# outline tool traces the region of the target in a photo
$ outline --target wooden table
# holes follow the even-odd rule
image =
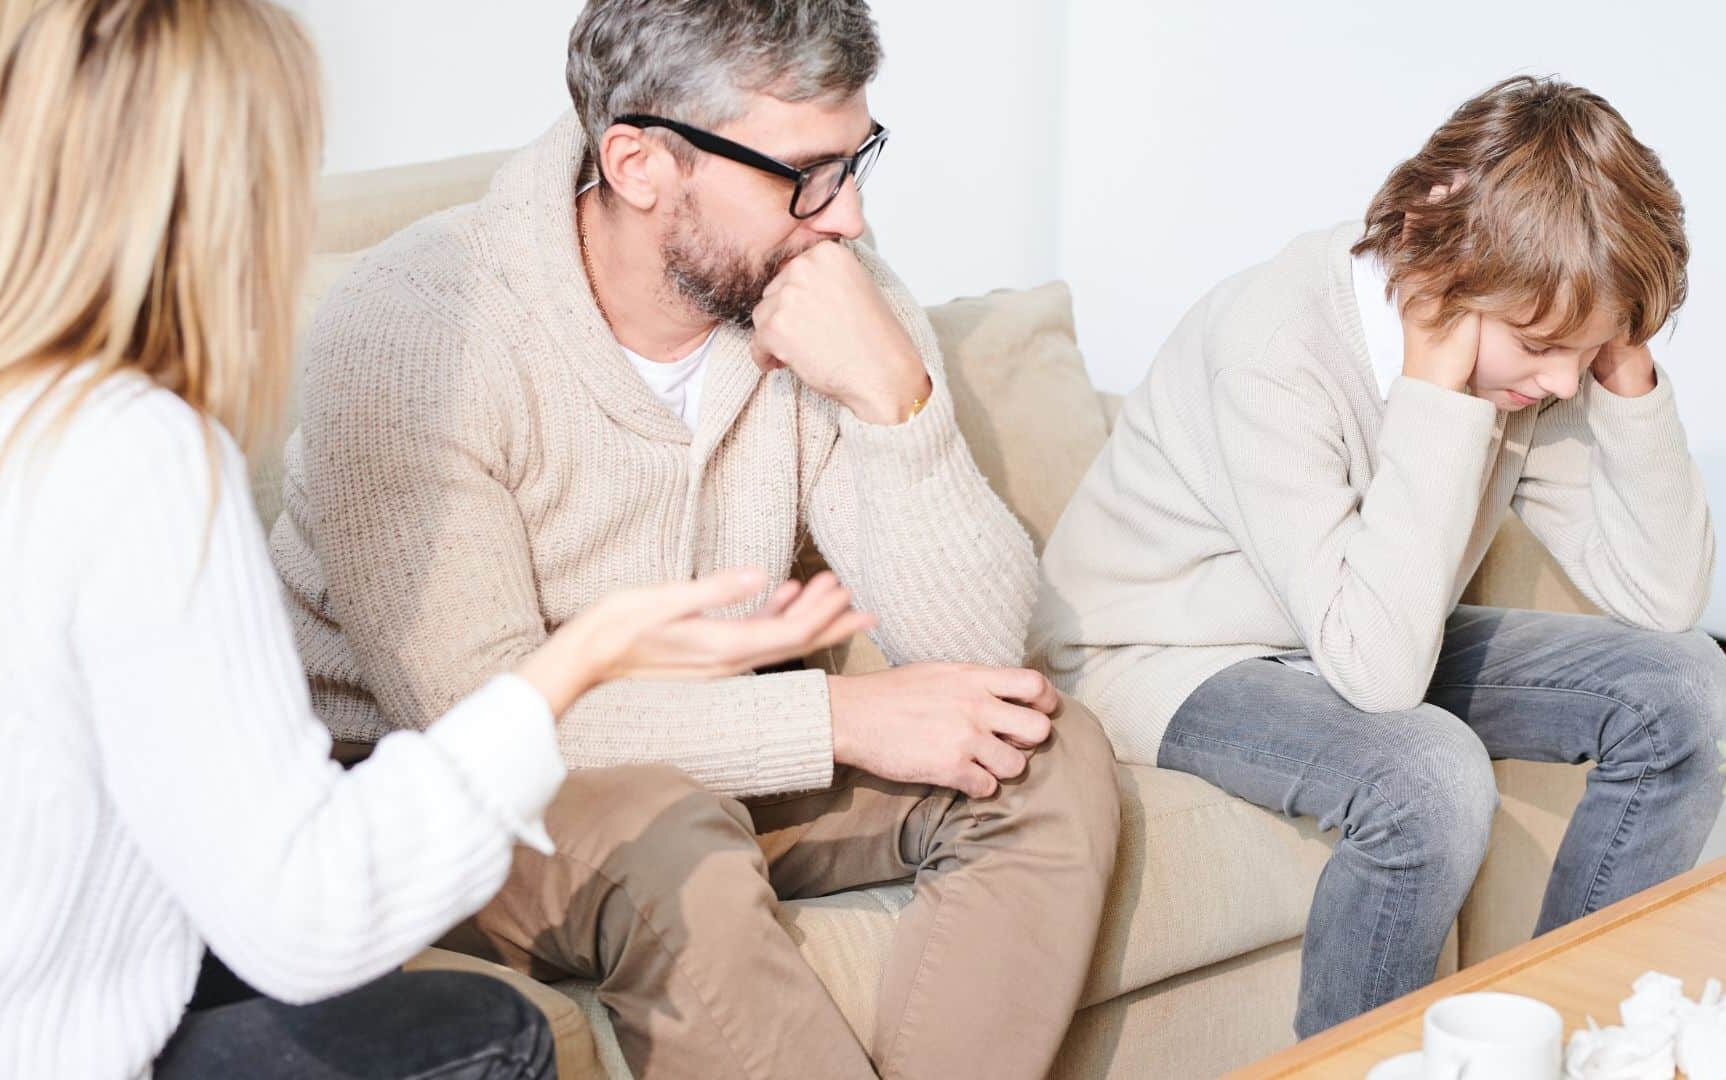
[[[1235,1080],[1265,1080],[1284,1077],[1334,1077],[1360,1080],[1372,1066],[1396,1054],[1420,1049],[1423,1012],[1440,997],[1487,989],[1527,995],[1549,1003],[1562,1014],[1568,1033],[1585,1026],[1590,1015],[1603,1026],[1619,1023],[1618,1003],[1630,994],[1633,980],[1650,970],[1683,978],[1686,992],[1695,999],[1710,976],[1726,981],[1726,859],[1720,859],[1452,976],[1302,1042],[1277,1055],[1229,1075]]]

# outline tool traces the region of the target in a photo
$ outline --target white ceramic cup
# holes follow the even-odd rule
[[[1519,995],[1489,992],[1458,995],[1439,1000],[1423,1016],[1422,1080],[1559,1080],[1562,1069],[1563,1020],[1557,1011],[1545,1003]]]

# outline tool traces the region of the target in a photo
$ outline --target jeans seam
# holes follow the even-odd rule
[[[1172,738],[1177,742],[1204,742],[1303,766],[1321,771],[1368,789],[1388,807],[1392,810],[1391,820],[1404,852],[1408,846],[1401,826],[1402,808],[1385,794],[1377,783],[1319,763],[1307,761],[1302,758],[1239,744],[1218,737],[1171,731],[1165,733],[1165,739]],[[1380,948],[1381,961],[1373,976],[1371,1000],[1377,1000],[1377,994],[1388,975],[1389,950]],[[1391,894],[1399,890],[1387,889],[1379,911],[1381,920],[1390,900]],[[1391,912],[1391,922],[1397,922],[1403,917],[1400,908]],[[1393,871],[1400,879],[1407,874],[1406,868]],[[1340,840],[1344,831],[1339,823],[1338,830]]]
[[[1639,809],[1639,801],[1644,782],[1650,773],[1646,765],[1638,775],[1618,821],[1615,825],[1611,839],[1604,847],[1588,888],[1583,897],[1583,907],[1577,917],[1593,912],[1596,899],[1603,889],[1606,879],[1612,868],[1615,854],[1621,847],[1632,813]]]
[[[518,1067],[526,1061],[526,1055],[516,1053],[513,1049],[493,1044],[457,1061],[443,1062],[429,1069],[410,1074],[402,1080],[434,1080],[434,1078],[452,1075],[458,1070],[465,1070],[481,1062],[490,1060],[503,1062]],[[519,1041],[519,1034],[508,1041],[513,1044]]]
[[[1202,741],[1248,753],[1261,755],[1285,762],[1302,765],[1313,769],[1317,769],[1355,784],[1371,787],[1385,802],[1400,811],[1378,788],[1377,783],[1319,762],[1309,761],[1302,757],[1288,755],[1211,736],[1169,731],[1164,738],[1178,741]]]
[[[1582,897],[1582,907],[1575,917],[1590,913],[1603,891],[1614,866],[1616,853],[1623,847],[1625,834],[1629,831],[1632,814],[1640,809],[1640,796],[1651,772],[1667,771],[1669,754],[1664,747],[1658,723],[1653,723],[1640,706],[1615,694],[1575,687],[1552,686],[1535,683],[1471,683],[1451,682],[1432,686],[1429,692],[1447,689],[1469,690],[1473,689],[1518,692],[1540,692],[1580,696],[1608,702],[1636,718],[1635,728],[1621,736],[1608,747],[1603,745],[1598,748],[1596,764],[1604,760],[1634,732],[1639,732],[1648,744],[1651,760],[1643,763],[1609,840],[1603,847]]]
[[[1499,690],[1517,692],[1533,691],[1586,697],[1608,702],[1631,713],[1637,720],[1637,727],[1648,741],[1657,771],[1665,771],[1669,766],[1664,763],[1667,756],[1658,737],[1657,725],[1651,725],[1640,706],[1613,694],[1573,687],[1551,686],[1529,683],[1473,683],[1454,682],[1432,685],[1428,694],[1446,689],[1471,690]],[[1600,760],[1608,756],[1608,748],[1602,745],[1599,755]],[[1612,743],[1615,749],[1627,735]]]

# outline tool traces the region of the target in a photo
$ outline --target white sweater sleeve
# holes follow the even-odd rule
[[[1618,620],[1642,628],[1674,632],[1691,629],[1700,618],[1709,598],[1716,544],[1703,478],[1689,453],[1669,374],[1661,369],[1656,388],[1640,398],[1624,398],[1610,392],[1586,373],[1580,393],[1568,401],[1554,402],[1540,413],[1512,506],[1587,597]]]
[[[209,946],[243,978],[270,996],[295,1004],[346,991],[397,966],[482,905],[505,879],[515,837],[546,846],[539,816],[564,775],[546,702],[522,680],[502,675],[462,702],[428,731],[386,737],[369,761],[347,774],[328,759],[329,735],[314,717],[273,572],[248,495],[244,461],[224,431],[212,431],[221,495],[211,514],[209,456],[197,419],[176,399],[156,391],[103,420],[104,455],[77,454],[71,476],[89,529],[82,539],[72,646],[82,665],[105,787],[118,819]]]

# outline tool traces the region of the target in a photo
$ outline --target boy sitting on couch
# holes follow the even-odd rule
[[[1559,926],[1692,866],[1722,805],[1714,745],[1726,714],[1726,658],[1695,626],[1707,598],[1715,545],[1701,480],[1688,452],[1670,381],[1647,345],[1685,297],[1687,249],[1680,198],[1658,160],[1603,98],[1559,81],[1514,77],[1467,102],[1382,186],[1364,220],[1297,237],[1277,258],[1224,281],[1199,302],[1169,338],[1049,542],[1031,648],[1057,683],[1097,711],[1123,760],[1191,772],[1248,801],[1342,830],[1320,881],[1305,934],[1297,1033],[1307,1036],[1430,982],[1444,941],[1486,851],[1497,798],[1491,758],[1595,763],[1545,892],[1537,933]],[[1508,510],[1518,513],[1606,618],[1456,606]]]

